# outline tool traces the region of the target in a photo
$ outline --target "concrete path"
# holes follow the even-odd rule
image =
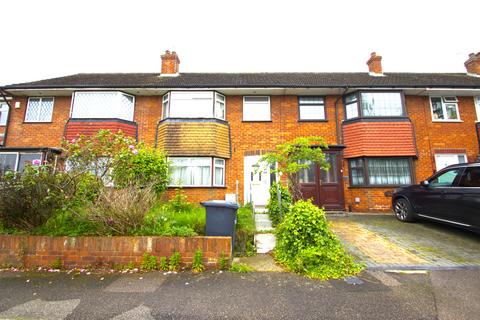
[[[416,223],[402,223],[396,220],[393,215],[354,215],[345,217],[327,217],[332,229],[340,238],[348,250],[362,261],[370,268],[457,268],[480,267],[480,235],[460,229],[435,223],[420,221]]]
[[[245,274],[215,271],[198,274],[184,273],[165,275],[159,272],[126,275],[108,274],[75,275],[63,273],[24,273],[0,272],[0,319],[243,319],[406,319],[474,319],[480,312],[480,305],[477,300],[480,293],[480,270],[450,270],[446,271],[418,271],[413,274],[382,271],[366,271],[356,277],[326,281],[319,281],[284,272],[252,273]]]
[[[275,247],[275,237],[273,233],[270,233],[275,229],[272,227],[272,223],[268,215],[263,213],[255,213],[255,224],[257,232],[255,235],[255,244],[257,249],[257,253],[263,254],[271,252]]]

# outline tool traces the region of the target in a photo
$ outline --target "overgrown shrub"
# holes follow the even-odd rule
[[[292,203],[292,197],[288,189],[288,187],[276,182],[272,184],[269,191],[270,193],[270,197],[267,203],[266,208],[273,225],[274,226],[278,225],[281,221],[283,216],[288,212],[290,207]],[[282,210],[280,210],[280,205],[278,201],[278,189],[280,189],[281,199],[281,206]]]
[[[116,187],[120,188],[130,186],[142,187],[147,186],[151,186],[157,194],[166,190],[169,178],[168,171],[168,161],[164,154],[157,150],[143,147],[142,145],[136,146],[132,145],[126,150],[121,150],[115,157],[115,163],[112,169],[112,176]]]
[[[42,225],[33,230],[31,234],[54,236],[79,236],[96,235],[101,234],[101,227],[98,222],[89,220],[84,211],[81,207],[77,207],[75,213],[70,210],[66,210],[62,209],[58,210]]]
[[[87,219],[94,222],[99,223],[101,233],[115,235],[128,235],[135,234],[144,224],[146,215],[153,206],[155,202],[155,194],[150,187],[140,189],[135,187],[129,187],[121,189],[104,188],[100,191],[97,200],[85,208]]]
[[[50,167],[46,166],[27,166],[22,174],[7,173],[0,176],[0,220],[5,228],[13,228],[26,231],[30,231],[43,224],[54,214],[55,210],[60,209],[69,198],[73,197],[73,192],[69,183],[68,177],[63,174],[57,173]]]
[[[142,258],[141,268],[144,270],[149,271],[157,270],[158,268],[158,264],[157,257],[148,253],[149,252],[145,252]]]
[[[338,239],[329,229],[323,210],[318,208],[309,201],[300,200],[294,204],[285,216],[283,221],[277,226],[276,235],[276,245],[275,258],[289,269],[296,272],[304,274],[309,277],[323,279],[334,278],[338,278],[354,274],[361,270],[361,266],[354,262],[352,256],[346,253],[342,245]]]
[[[255,253],[254,241],[255,229],[255,223],[253,213],[253,209],[251,204],[247,204],[247,205],[239,208],[237,212],[237,219],[235,241],[234,251],[236,255],[243,256],[249,256]]]

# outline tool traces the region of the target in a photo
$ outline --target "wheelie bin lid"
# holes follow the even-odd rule
[[[213,201],[209,201],[201,202],[200,204],[205,207],[220,207],[232,209],[238,209],[239,207],[238,203],[221,200],[211,200]]]

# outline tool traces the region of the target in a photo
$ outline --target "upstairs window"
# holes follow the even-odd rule
[[[325,109],[325,102],[324,97],[312,96],[304,96],[298,98],[299,108],[299,119],[302,120],[312,121],[319,120],[326,120]]]
[[[405,116],[402,95],[400,92],[361,92],[348,95],[345,98],[346,119],[350,119],[358,117],[394,117]]]
[[[113,91],[111,92],[75,92],[74,95],[71,114],[71,118],[98,119],[111,119],[115,118],[129,121],[133,121],[134,117],[134,96],[119,92]]]
[[[172,91],[163,96],[162,104],[163,114],[163,119],[168,118],[216,118],[221,120],[225,120],[226,112],[225,96],[213,91]]]
[[[270,96],[243,96],[243,121],[271,121],[270,102]]]
[[[54,102],[54,98],[29,98],[27,104],[25,118],[25,122],[52,122],[52,117]]]
[[[5,126],[7,122],[8,116],[9,108],[7,103],[0,103],[0,126]]]
[[[431,104],[432,120],[435,121],[460,121],[458,106],[458,101],[456,97],[431,97],[430,100]]]

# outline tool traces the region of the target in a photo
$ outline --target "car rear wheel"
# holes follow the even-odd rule
[[[415,216],[413,212],[412,208],[408,200],[404,198],[398,198],[394,203],[393,207],[395,215],[397,219],[403,222],[411,222],[415,220]]]

